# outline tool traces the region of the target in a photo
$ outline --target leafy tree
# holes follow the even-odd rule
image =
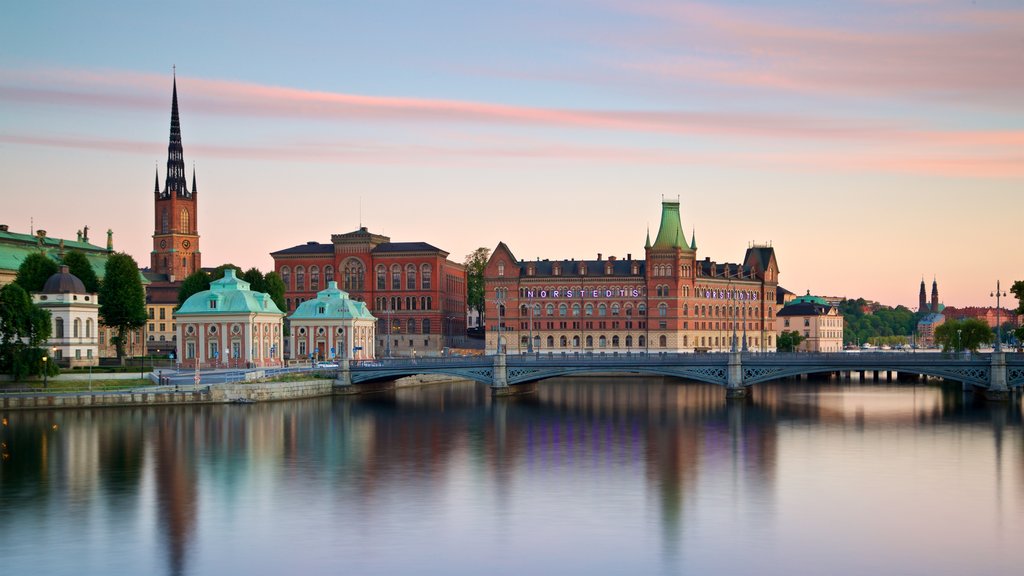
[[[259,269],[253,267],[240,274],[241,279],[249,283],[251,290],[259,292],[267,292],[265,278],[263,274]]]
[[[51,276],[59,271],[58,265],[50,258],[40,252],[33,252],[22,263],[19,267],[15,281],[28,293],[41,291],[45,283]]]
[[[796,331],[782,331],[777,338],[777,350],[780,352],[791,352],[796,351],[799,346],[806,338]]]
[[[211,280],[209,275],[200,269],[186,277],[179,288],[178,299],[178,307],[182,306],[188,298],[195,294],[209,289]]]
[[[224,277],[226,269],[230,268],[235,270],[236,277],[242,278],[243,274],[242,269],[234,264],[227,263],[219,266],[214,269],[211,272],[209,276],[211,282],[221,279]]]
[[[485,298],[484,269],[490,257],[490,249],[481,246],[466,256],[464,263],[466,268],[467,280],[467,307],[474,310],[478,311],[482,316],[485,309]]]
[[[1018,306],[1015,312],[1019,315],[1024,314],[1024,280],[1019,280],[1014,282],[1011,288],[1011,291],[1018,300]],[[1019,326],[1013,333],[1018,343],[1018,348],[1020,348],[1022,343],[1024,343],[1024,326]]]
[[[264,291],[269,294],[271,298],[281,311],[287,313],[285,298],[286,287],[283,280],[277,272],[271,271],[266,274],[264,278]]]
[[[42,356],[47,353],[42,347],[51,334],[51,320],[50,313],[32,304],[30,296],[19,284],[13,283],[0,288],[0,371],[9,372],[19,379],[27,375],[37,375],[43,373],[44,367],[49,374],[60,372],[53,362],[43,363]]]
[[[989,325],[980,319],[972,318],[947,321],[935,329],[935,341],[942,346],[944,352],[966,350],[976,352],[981,345],[991,343],[994,339],[994,335]]]
[[[80,279],[89,293],[98,293],[100,285],[99,281],[92,266],[83,252],[76,250],[71,250],[65,254],[63,261],[64,265],[68,266],[69,272]]]
[[[147,319],[144,290],[141,281],[137,264],[129,254],[116,253],[107,258],[104,276],[99,295],[100,305],[99,313],[104,324],[116,330],[116,334],[111,340],[115,346],[118,359],[122,359],[128,332],[144,325]]]

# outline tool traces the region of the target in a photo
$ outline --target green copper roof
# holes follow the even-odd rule
[[[803,303],[809,303],[827,306],[829,305],[827,301],[820,297],[810,295],[809,290],[806,295],[795,298],[785,305],[788,306]]]
[[[696,251],[697,249],[697,245],[695,237],[695,230],[694,228],[692,235],[692,239],[690,247],[690,249]]]
[[[293,320],[338,320],[359,319],[376,320],[364,303],[350,299],[348,293],[337,288],[337,282],[331,280],[327,289],[320,291],[315,299],[301,303],[289,318]]]
[[[648,227],[645,244],[645,248],[650,248],[651,246],[650,236],[649,227]]]
[[[56,263],[61,264],[61,242],[63,242],[64,252],[75,250],[82,252],[92,267],[98,279],[103,280],[105,273],[105,267],[107,259],[112,252],[104,248],[85,242],[74,241],[51,237],[44,238],[41,243],[37,236],[6,231],[0,231],[0,270],[17,271],[26,258],[32,253],[41,252]],[[140,279],[144,285],[150,282],[140,274]]]
[[[680,219],[679,202],[667,201],[662,201],[662,217],[658,233],[652,248],[658,249],[661,248],[679,248],[685,250],[690,250],[690,246],[685,243]]]
[[[211,283],[210,289],[195,294],[188,298],[176,313],[178,315],[192,315],[196,314],[215,315],[237,313],[263,313],[284,315],[267,293],[251,291],[249,283],[236,277],[235,269],[227,268],[224,277]]]

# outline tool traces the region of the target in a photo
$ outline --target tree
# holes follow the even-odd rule
[[[243,275],[242,269],[234,264],[226,263],[215,268],[209,275],[211,283],[212,282],[223,278],[225,274],[225,270],[229,268],[234,269],[237,277],[241,278]]]
[[[782,331],[777,338],[777,350],[780,352],[791,352],[796,351],[799,346],[806,338],[796,331]]]
[[[263,274],[259,269],[253,267],[240,274],[241,279],[249,283],[251,290],[259,292],[267,292],[265,278]]]
[[[485,307],[485,293],[484,270],[489,259],[490,255],[490,249],[481,246],[466,256],[464,263],[466,268],[467,280],[467,307],[477,311],[481,314],[481,321]]]
[[[92,293],[98,293],[100,284],[98,279],[92,266],[83,252],[77,250],[73,250],[66,253],[63,259],[64,265],[68,266],[69,272],[80,279],[83,283],[87,292]]]
[[[983,320],[973,318],[962,320],[951,320],[944,323],[935,330],[935,341],[942,346],[944,352],[967,350],[976,352],[981,345],[990,343],[995,339],[991,328]]]
[[[11,373],[17,380],[27,375],[37,375],[42,373],[44,369],[51,375],[59,371],[53,362],[46,363],[42,362],[42,356],[47,353],[42,347],[51,334],[51,320],[50,313],[32,304],[30,296],[20,285],[13,283],[0,288],[0,371]]]
[[[50,258],[40,252],[33,252],[25,259],[19,267],[15,281],[28,293],[41,291],[45,283],[51,276],[59,271],[58,265]]]
[[[1018,300],[1018,306],[1015,312],[1019,315],[1024,315],[1024,280],[1019,280],[1014,282],[1011,288],[1011,291]],[[1020,326],[1013,332],[1020,349],[1022,343],[1024,343],[1024,326]]]
[[[265,292],[269,294],[271,298],[281,311],[287,313],[285,298],[286,287],[283,280],[277,272],[273,271],[266,273],[264,281]]]
[[[144,293],[137,264],[129,254],[115,253],[107,258],[104,276],[99,295],[100,307],[99,313],[105,325],[115,329],[116,333],[111,340],[115,345],[118,359],[122,359],[128,331],[144,326],[147,319]]]
[[[180,308],[188,298],[197,293],[204,291],[209,290],[211,281],[209,276],[206,272],[199,270],[186,277],[179,288],[178,299],[178,307]]]

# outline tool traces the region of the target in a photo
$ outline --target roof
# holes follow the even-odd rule
[[[809,290],[806,295],[797,297],[790,301],[786,307],[803,303],[811,303],[819,305],[829,305],[829,303],[823,298],[816,296],[811,295]]]
[[[823,305],[811,302],[802,302],[800,303],[790,303],[777,312],[777,316],[781,317],[786,316],[819,316],[829,314],[835,307],[827,304]]]
[[[376,246],[371,252],[375,253],[406,252],[443,252],[446,256],[448,253],[426,242],[388,242]]]
[[[224,277],[211,283],[211,289],[199,292],[189,297],[176,313],[176,316],[203,315],[219,315],[237,313],[259,313],[284,315],[267,293],[251,291],[249,283],[237,277],[235,269],[227,268]]]
[[[776,304],[785,304],[785,297],[788,295],[793,295],[794,293],[780,286],[776,286]]]
[[[334,250],[333,244],[326,244],[313,241],[310,241],[305,244],[303,244],[271,253],[271,256],[284,255],[297,255],[320,254],[333,254]]]
[[[534,267],[533,277],[555,276],[554,269],[556,264],[560,265],[560,272],[556,277],[576,277],[583,278],[617,276],[636,277],[643,278],[645,273],[645,260],[632,260],[608,259],[606,260],[541,260],[530,262],[521,260],[517,264],[520,270],[520,276],[527,276],[527,270],[530,265]],[[605,268],[610,262],[612,266],[612,273],[607,275]],[[585,264],[586,274],[580,274],[580,264]],[[632,274],[632,264],[637,264],[637,274]]]
[[[699,275],[709,277],[729,278],[754,280],[754,270],[749,266],[732,263],[717,263],[707,259],[695,262]]]
[[[685,242],[685,234],[682,228],[678,201],[662,201],[662,216],[657,236],[652,246],[654,249],[669,248],[678,248],[686,250],[691,250],[690,246]]]
[[[41,253],[57,263],[62,263],[62,245],[64,253],[75,250],[82,252],[92,267],[94,272],[100,281],[104,278],[107,258],[115,252],[83,241],[73,241],[50,237],[42,237],[0,230],[0,270],[6,270],[17,271],[28,256],[33,253]],[[143,285],[147,284],[151,281],[140,271],[140,278]]]
[[[374,316],[370,313],[365,303],[349,299],[348,292],[338,289],[336,280],[328,283],[328,288],[317,293],[316,298],[301,303],[291,315],[289,320],[342,320],[357,319],[376,320]]]
[[[76,276],[70,273],[68,266],[62,265],[59,271],[48,278],[41,291],[42,294],[83,294],[87,293],[84,283]]]

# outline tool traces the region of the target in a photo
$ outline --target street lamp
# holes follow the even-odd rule
[[[994,296],[997,301],[997,337],[994,351],[997,353],[1001,353],[1001,337],[1002,339],[1001,330],[1001,297],[1007,297],[1006,293],[1000,291],[1000,281],[997,279],[997,287],[995,293],[990,293],[990,297]]]
[[[957,353],[961,353],[961,329],[957,329]]]
[[[48,369],[47,363],[48,357],[47,352],[44,351],[44,354],[42,358],[43,371],[44,375],[44,389],[46,389],[48,384],[47,380],[48,372],[47,367]]]

